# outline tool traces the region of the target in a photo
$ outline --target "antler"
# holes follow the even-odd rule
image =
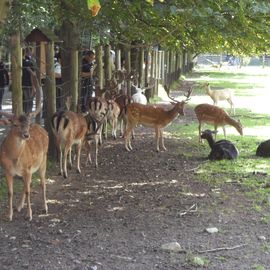
[[[191,86],[185,95],[183,95],[187,98],[186,99],[182,101],[185,102],[186,102],[191,99],[190,96],[192,92],[192,91],[193,90]],[[166,86],[164,86],[165,89],[168,97],[175,102],[180,102],[178,101],[172,97],[170,96],[169,95],[167,89],[168,91],[168,87]]]
[[[189,90],[188,90],[186,95],[183,95],[187,98],[183,101],[185,102],[191,99],[190,97],[193,90],[192,86],[191,88],[190,86]]]

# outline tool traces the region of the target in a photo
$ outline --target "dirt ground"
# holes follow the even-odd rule
[[[197,154],[187,158],[180,153],[189,146],[185,138],[175,139],[166,134],[165,141],[168,151],[156,153],[152,130],[139,127],[136,131],[136,138],[133,142],[134,150],[130,152],[125,151],[123,139],[109,139],[100,147],[99,168],[95,169],[93,165],[83,166],[81,176],[73,168],[69,173],[68,180],[58,176],[58,168],[56,164],[50,165],[47,172],[48,179],[47,192],[49,215],[43,215],[40,187],[33,188],[32,196],[33,222],[25,220],[26,209],[20,213],[14,212],[14,221],[8,222],[5,218],[7,199],[0,202],[0,269],[16,270],[20,269],[51,270],[57,269],[74,270],[144,270],[159,269],[163,270],[186,269],[235,270],[270,269],[270,235],[269,224],[262,222],[260,213],[253,211],[251,203],[243,194],[241,187],[233,183],[227,183],[218,189],[196,180],[196,169],[206,158]],[[164,244],[176,241],[181,245],[181,252],[165,251],[160,247]],[[188,108],[186,117],[175,120],[180,126],[194,119],[193,111]],[[207,233],[205,228],[217,227],[218,233]],[[17,193],[16,202],[21,194]]]

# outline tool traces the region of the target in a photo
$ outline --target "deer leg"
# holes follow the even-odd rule
[[[102,140],[102,135],[103,127],[103,123],[100,127],[99,140],[99,145],[101,145],[103,141]]]
[[[30,186],[31,182],[31,178],[32,176],[30,172],[27,172],[27,173],[24,179],[24,188],[25,186],[24,190],[26,198],[27,204],[27,216],[29,219],[30,222],[32,219],[32,213],[31,204],[30,193],[31,189]]]
[[[116,119],[112,121],[112,135],[115,140],[117,137],[117,119]]]
[[[68,165],[68,169],[71,170],[72,168],[72,147],[70,147],[70,149],[68,153],[68,161],[69,159]]]
[[[163,130],[161,128],[160,130],[161,144],[164,151],[167,151],[167,149],[164,144]]]
[[[217,126],[216,125],[214,126],[215,136],[214,134],[215,138],[215,142],[216,141],[217,133]]]
[[[223,126],[222,129],[223,129],[223,133],[226,140],[226,133],[225,126]]]
[[[6,179],[8,187],[8,200],[9,210],[8,217],[9,221],[12,221],[13,213],[13,176],[9,174],[6,174]]]
[[[80,162],[81,151],[82,143],[80,142],[77,146],[77,172],[80,173],[81,173]]]
[[[98,167],[98,140],[99,139],[95,138],[95,165],[97,169]]]
[[[227,100],[231,107],[230,113],[231,112],[232,114],[232,111],[234,116],[235,114],[235,108],[233,103],[231,99],[229,99]]]
[[[132,149],[131,144],[130,134],[131,135],[130,133],[132,132],[132,126],[130,126],[128,125],[124,135],[125,139],[125,147],[127,151],[133,150]]]
[[[63,150],[61,145],[60,148],[60,173],[63,177]]]
[[[156,137],[156,149],[158,153],[160,151],[159,146],[159,142],[160,132],[159,128],[156,127],[155,129]]]
[[[47,214],[48,213],[48,209],[46,197],[46,180],[45,176],[46,172],[46,167],[47,163],[46,156],[44,156],[44,160],[42,164],[39,169],[39,172],[41,180],[41,185],[43,200],[45,213]]]
[[[89,165],[88,164],[88,159],[90,164],[92,163],[91,154],[91,142],[86,140],[85,144],[87,153],[86,156],[86,161],[85,166]],[[97,144],[98,142],[98,137],[97,139]]]
[[[108,124],[108,120],[106,119],[104,123],[104,131],[105,133],[104,136],[107,141]]]
[[[201,134],[201,123],[200,121],[198,126],[199,136],[199,143],[202,143]]]
[[[64,163],[63,174],[64,178],[67,178],[68,177],[67,170],[67,156],[69,152],[71,149],[71,145],[72,144],[68,143],[65,145],[64,152]]]

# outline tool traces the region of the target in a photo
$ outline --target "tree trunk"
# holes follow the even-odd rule
[[[71,73],[70,81],[70,85],[72,101],[71,106],[71,110],[75,112],[77,111],[78,99],[78,82],[79,78],[78,77],[79,73],[78,68],[78,52],[76,49],[72,48],[70,52],[70,57],[71,55],[70,61],[71,59],[70,65],[71,63],[70,75]]]
[[[111,47],[108,43],[106,46],[105,44],[104,61],[105,77],[105,86],[108,79],[109,80],[110,80],[112,76],[112,65],[111,60],[112,62],[111,56],[110,49],[111,51]]]
[[[39,84],[41,85],[41,74],[40,70],[41,62],[41,53],[40,49],[41,47],[40,42],[36,44],[36,64],[37,66],[36,73]],[[36,96],[36,103],[37,105],[40,101],[41,103],[41,96],[39,91],[37,91]],[[36,117],[36,123],[40,124],[41,122],[41,114],[39,113]]]
[[[97,96],[101,96],[101,90],[103,90],[104,86],[104,73],[103,66],[102,53],[103,49],[102,45],[98,45],[96,49],[96,61],[97,65],[96,70],[96,74],[98,78],[98,82],[97,87],[99,91],[96,92]]]
[[[46,73],[45,88],[47,99],[46,105],[45,108],[46,112],[45,123],[45,128],[48,132],[49,136],[49,148],[48,153],[50,157],[55,158],[56,158],[56,150],[55,137],[52,130],[51,125],[51,121],[52,117],[56,110],[56,86],[55,82],[54,63],[54,44],[52,43],[47,43],[45,47],[46,53]]]
[[[6,18],[8,14],[10,6],[11,6],[11,0],[1,0],[0,3],[0,32],[2,31],[3,25]]]
[[[139,57],[138,68],[139,74],[138,83],[139,87],[143,87],[144,83],[144,76],[143,78],[144,72],[144,48],[140,48],[139,51],[139,55],[138,59]]]
[[[75,90],[71,90],[74,85],[78,83],[78,79],[76,83],[75,80],[78,73],[78,60],[76,60],[77,51],[79,47],[79,33],[77,24],[68,20],[64,20],[60,29],[60,39],[64,42],[62,43],[61,58],[61,65],[62,69],[61,70],[63,97],[64,99],[67,96],[73,94],[70,92]],[[71,97],[73,102],[72,108],[76,110],[75,104],[77,104],[77,100],[75,103],[75,97]],[[71,65],[77,62],[76,67]],[[80,93],[78,90],[78,85],[75,89]],[[71,74],[75,72],[77,74]],[[75,95],[78,96],[78,93]]]
[[[20,43],[20,34],[19,32],[15,32],[15,33],[11,35],[10,46],[11,44],[11,75],[12,87],[12,108],[13,112],[17,115],[19,115],[23,113],[22,100],[23,95],[22,92],[22,63],[21,61],[22,57],[22,53]]]
[[[127,74],[130,74],[131,70],[131,52],[129,47],[126,47],[125,50],[125,67]],[[131,82],[129,81],[127,81],[127,94],[130,95],[131,95]]]

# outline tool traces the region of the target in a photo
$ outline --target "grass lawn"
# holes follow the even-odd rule
[[[241,137],[233,127],[226,127],[227,135],[227,139],[232,141],[239,148],[240,156],[236,161],[229,161],[203,162],[196,172],[196,176],[199,180],[207,182],[215,186],[219,186],[231,182],[239,184],[244,191],[254,202],[254,208],[259,209],[264,206],[270,206],[270,160],[266,158],[259,158],[255,156],[257,146],[262,141],[270,138],[270,106],[269,102],[270,92],[269,86],[270,68],[252,67],[237,69],[213,70],[204,68],[198,69],[184,78],[185,81],[191,81],[196,83],[189,104],[193,107],[201,103],[208,103],[212,104],[212,100],[205,93],[202,83],[209,82],[213,89],[221,89],[230,88],[235,90],[235,99],[236,114],[234,118],[239,119],[244,127],[244,135]],[[201,144],[198,143],[198,125],[196,120],[183,126],[173,124],[167,129],[175,136],[181,138],[186,138],[188,145],[187,152],[183,154],[192,159],[192,156],[205,157],[209,154],[210,149],[207,143]],[[229,111],[229,105],[226,101],[221,101],[218,105]],[[224,135],[221,128],[217,139],[222,139]],[[212,128],[212,126],[205,125],[205,128]],[[174,87],[179,90],[179,84]],[[190,149],[193,149],[191,154]]]

